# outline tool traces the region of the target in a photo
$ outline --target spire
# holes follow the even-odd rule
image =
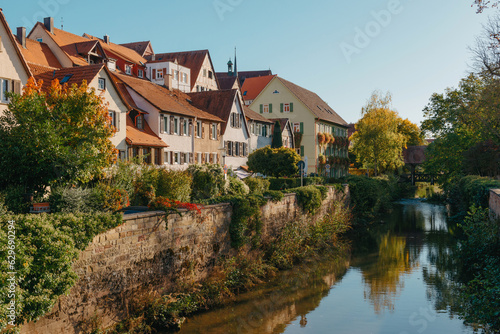
[[[234,75],[237,77],[238,76],[237,65],[236,50],[236,46],[235,49],[235,55],[234,70]]]
[[[231,60],[231,58],[230,58],[227,64],[228,66],[228,76],[232,76],[233,74],[233,64]]]

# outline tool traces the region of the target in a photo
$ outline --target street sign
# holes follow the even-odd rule
[[[300,170],[304,170],[305,168],[305,162],[303,161],[299,161],[297,165]]]
[[[223,169],[225,174],[226,174],[228,170],[228,166],[226,165],[224,165]]]
[[[331,167],[330,164],[326,164],[325,167],[326,170],[329,171]]]

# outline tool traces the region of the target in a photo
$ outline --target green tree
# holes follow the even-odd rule
[[[424,137],[422,132],[417,125],[406,119],[399,118],[398,123],[398,132],[402,134],[405,138],[406,146],[418,146],[424,144]]]
[[[397,113],[391,109],[391,96],[388,92],[385,97],[380,95],[378,92],[374,92],[362,111],[363,117],[355,124],[356,132],[350,137],[353,144],[352,150],[356,156],[357,161],[367,166],[374,166],[376,176],[379,170],[388,170],[395,169],[403,165],[402,150],[406,142],[406,137],[398,131],[398,125],[400,122],[400,118]]]
[[[248,164],[250,170],[256,173],[260,173],[264,175],[276,177],[291,176],[298,173],[297,163],[301,160],[300,156],[293,149],[281,147],[274,149],[267,145],[266,147],[256,150],[248,156]]]
[[[489,104],[483,100],[486,82],[479,77],[471,74],[466,78],[462,79],[457,89],[447,89],[444,94],[433,94],[428,104],[424,109],[424,115],[425,119],[422,123],[422,130],[437,138],[427,147],[425,169],[428,173],[443,174],[440,183],[446,183],[462,175],[464,170],[464,154],[473,146],[491,136],[491,132],[483,124],[482,117],[488,117],[485,107]]]
[[[96,95],[94,89],[89,89],[85,81],[80,87],[61,86],[56,79],[47,93],[41,92],[41,84],[30,78],[22,96],[12,94],[8,110],[0,119],[0,189],[12,185],[22,186],[26,192],[36,191],[43,192],[49,185],[61,184],[85,183],[101,175],[105,167],[109,166],[116,157],[115,149],[110,139],[114,131],[110,124],[107,108],[102,98]]]
[[[274,128],[272,141],[271,148],[278,148],[283,147],[282,137],[281,130],[281,126],[279,121],[277,120],[275,123]]]

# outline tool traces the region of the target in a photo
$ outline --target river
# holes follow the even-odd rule
[[[281,273],[273,282],[241,295],[229,306],[193,316],[184,325],[180,333],[328,333],[347,333],[351,334],[384,333],[406,334],[419,333],[475,333],[471,327],[464,325],[457,312],[457,286],[452,279],[455,273],[453,246],[456,241],[453,235],[456,229],[448,225],[446,220],[447,212],[445,207],[426,203],[419,200],[404,200],[395,206],[394,210],[379,223],[373,224],[369,230],[351,241],[352,251],[340,250],[335,258],[319,262],[312,262]]]

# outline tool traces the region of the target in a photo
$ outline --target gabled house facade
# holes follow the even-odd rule
[[[242,166],[246,165],[249,152],[249,133],[246,119],[243,111],[243,107],[241,103],[238,90],[234,89],[230,90],[208,91],[188,94],[194,106],[220,118],[224,121],[221,131],[223,144],[222,148],[225,154],[224,158],[222,163],[235,170]]]
[[[279,118],[275,119],[269,119],[273,121],[274,121],[272,130],[273,136],[274,134],[274,129],[276,125],[277,121],[280,125],[282,139],[283,147],[290,148],[292,149],[295,148],[294,144],[294,140],[293,127],[290,122],[288,118]]]
[[[269,119],[276,118],[288,118],[293,126],[294,135],[298,144],[297,148],[306,163],[307,173],[324,174],[326,162],[321,160],[324,155],[330,165],[330,177],[341,177],[347,175],[348,170],[347,165],[343,163],[348,156],[347,147],[347,124],[333,109],[316,94],[275,75],[269,82],[253,100],[249,108]],[[324,134],[328,134],[337,138],[334,143],[325,144],[320,138],[324,138]],[[248,83],[251,79],[247,79],[244,84]]]
[[[118,151],[118,159],[126,159],[128,150],[126,139],[127,133],[127,122],[126,120],[128,108],[112,79],[110,72],[104,64],[100,64],[76,67],[65,68],[57,70],[49,67],[44,68],[40,65],[30,64],[30,67],[38,74],[34,75],[36,80],[43,80],[42,89],[47,90],[49,89],[53,80],[57,79],[62,84],[74,85],[73,84],[81,85],[85,79],[89,88],[94,88],[96,93],[103,98],[108,105],[108,112],[111,125],[115,128],[116,132],[110,140]]]
[[[276,75],[270,75],[268,76],[262,76],[249,78],[245,80],[241,88],[242,95],[245,105],[249,106],[253,101],[262,91]]]
[[[135,51],[142,57],[145,58],[154,55],[154,53],[151,42],[149,41],[144,41],[140,42],[136,42],[120,44],[122,46],[126,47]]]
[[[201,163],[221,163],[220,134],[222,120],[216,116],[212,115],[197,108],[190,104],[188,96],[180,91],[170,90],[146,80],[135,78],[123,74],[115,73],[114,78],[117,83],[122,85],[133,104],[135,111],[131,114],[134,124],[139,125],[143,122],[147,122],[152,130],[169,147],[155,153],[155,158],[158,154],[162,154],[158,161],[167,168],[181,170],[186,169],[190,164]]]
[[[148,57],[148,61],[156,62],[161,61],[166,61],[175,62],[191,70],[190,87],[190,92],[196,92],[218,90],[219,86],[217,81],[213,64],[208,50],[196,50],[198,51],[177,52],[156,54],[152,56]]]
[[[7,109],[9,100],[6,93],[11,92],[22,94],[22,88],[27,82],[31,74],[30,70],[24,58],[17,42],[9,27],[1,9],[0,10],[0,116]]]
[[[273,121],[264,117],[250,109],[249,107],[243,106],[244,113],[246,118],[249,130],[250,135],[249,142],[249,154],[258,149],[272,144],[272,133]]]
[[[191,70],[184,66],[178,64],[177,60],[172,61],[162,60],[158,60],[156,61],[149,61],[146,65],[146,70],[147,78],[154,83],[164,86],[169,89],[176,89],[186,93],[191,92]]]

